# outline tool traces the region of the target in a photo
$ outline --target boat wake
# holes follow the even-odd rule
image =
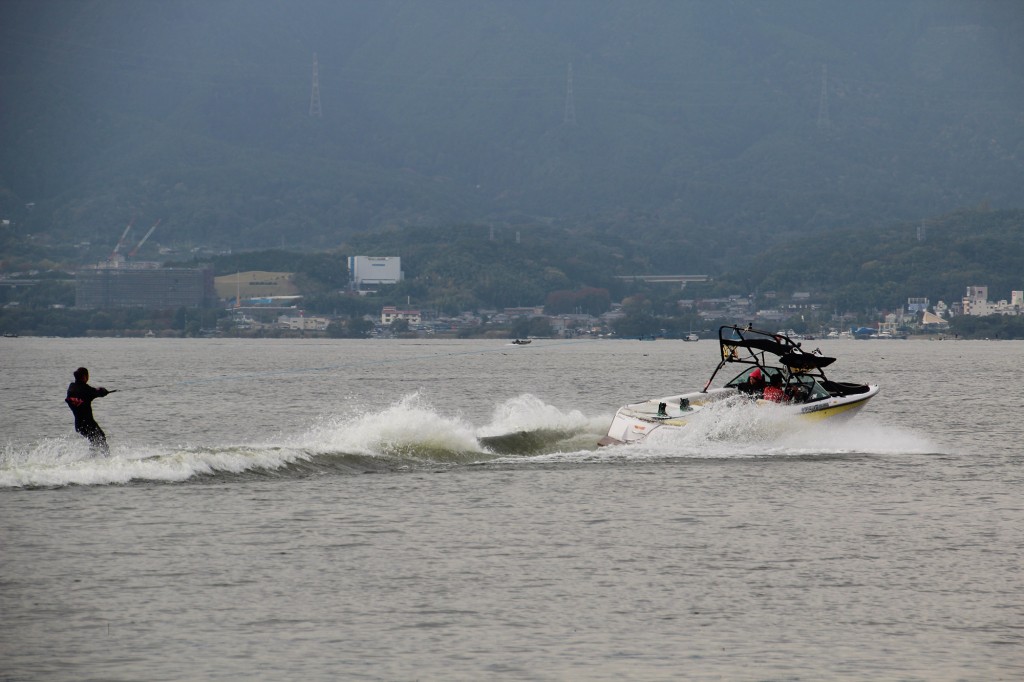
[[[863,414],[854,422],[798,422],[771,407],[725,401],[708,408],[685,428],[657,431],[641,443],[597,449],[596,443],[607,427],[609,415],[589,416],[576,410],[564,411],[532,395],[521,395],[496,405],[487,423],[477,427],[460,415],[444,415],[418,394],[410,394],[384,409],[340,416],[324,416],[306,430],[268,442],[220,445],[161,445],[117,443],[106,456],[95,454],[79,436],[49,439],[28,447],[8,445],[0,452],[0,489],[186,482],[191,481],[426,470],[470,464],[504,466],[698,459],[817,457],[937,453],[937,447],[921,435],[875,422]]]
[[[49,488],[73,485],[113,485],[146,482],[175,483],[214,477],[270,477],[303,476],[324,473],[360,473],[432,468],[489,461],[499,457],[545,454],[596,447],[596,440],[607,424],[607,416],[589,417],[576,410],[566,412],[531,395],[521,395],[495,406],[489,423],[477,427],[459,415],[444,415],[417,394],[411,394],[384,409],[340,416],[325,416],[308,429],[275,442],[222,445],[157,445],[122,443],[113,445],[108,455],[97,454],[78,436],[46,440],[28,447],[8,445],[0,452],[0,488]]]
[[[936,454],[940,449],[922,434],[881,423],[862,413],[853,420],[828,419],[819,421],[794,419],[791,413],[771,405],[750,403],[744,397],[712,405],[702,412],[701,418],[690,421],[686,428],[654,431],[643,443],[614,449],[625,450],[635,447],[649,457],[725,458],[796,457],[828,457],[861,455]]]

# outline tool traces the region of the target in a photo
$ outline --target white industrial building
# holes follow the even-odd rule
[[[988,301],[988,286],[968,286],[966,295],[962,300],[963,314],[971,316],[1006,315],[1017,315],[1024,314],[1024,291],[1012,291],[1010,302],[1004,299],[994,303]]]
[[[381,316],[381,325],[387,326],[398,320],[407,320],[410,324],[415,325],[421,324],[422,320],[422,315],[420,310],[407,310],[399,309],[394,306],[386,306],[382,309]]]
[[[396,284],[404,279],[404,274],[401,269],[401,258],[397,256],[384,257],[374,256],[350,256],[348,260],[349,275],[352,288],[357,291],[367,286],[373,286],[387,284]]]
[[[278,317],[278,325],[280,328],[293,330],[326,331],[330,321],[325,317],[318,317],[294,316],[282,315]]]

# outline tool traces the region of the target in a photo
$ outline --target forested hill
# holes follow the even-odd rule
[[[839,229],[812,239],[795,239],[770,249],[746,273],[734,272],[730,275],[733,287],[742,282],[755,291],[778,290],[782,292],[805,291],[825,293],[836,310],[858,312],[873,309],[892,309],[905,304],[908,297],[928,297],[934,305],[939,299],[951,303],[960,300],[968,286],[978,285],[989,286],[991,300],[1009,299],[1010,291],[1024,289],[1024,210],[992,211],[983,209],[957,212],[923,221],[864,229]]]
[[[214,259],[217,275],[247,270],[277,270],[298,272],[306,294],[325,294],[345,288],[344,256],[385,251],[401,255],[406,282],[381,291],[388,304],[412,304],[452,312],[484,308],[544,304],[554,292],[606,290],[614,302],[635,294],[658,302],[662,314],[678,314],[676,303],[680,297],[702,298],[749,294],[757,298],[774,290],[777,300],[788,301],[794,292],[805,291],[829,310],[863,314],[865,319],[874,319],[878,310],[891,310],[903,305],[909,297],[927,297],[933,303],[959,301],[968,285],[987,285],[992,299],[1009,298],[1010,291],[1024,289],[1024,251],[1019,244],[1024,228],[1024,211],[969,210],[920,221],[854,229],[841,228],[815,236],[789,240],[763,252],[752,265],[738,263],[704,284],[689,284],[683,295],[676,285],[643,283],[619,278],[651,271],[647,253],[629,240],[576,239],[561,227],[489,230],[478,226],[403,228],[361,235],[335,253],[301,254],[271,251],[234,254]]]
[[[594,230],[651,245],[651,268],[664,271],[712,271],[795,234],[914,220],[985,202],[997,209],[1024,206],[1024,13],[1014,1],[890,0],[664,1],[517,0],[353,1],[192,0],[47,2],[8,0],[0,4],[0,116],[0,214],[45,241],[91,240],[107,252],[133,215],[143,224],[163,220],[150,246],[172,243],[228,247],[333,247],[359,231],[468,222]],[[312,59],[317,53],[321,116],[310,116]]]

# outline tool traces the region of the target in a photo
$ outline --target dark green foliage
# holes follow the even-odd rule
[[[553,336],[553,331],[550,323],[547,319],[539,317],[532,318],[518,318],[514,320],[509,330],[509,336],[520,339],[531,338],[544,338]]]
[[[73,280],[42,280],[37,284],[25,286],[9,287],[0,287],[0,305],[16,302],[21,310],[38,310],[55,306],[72,307],[75,301],[75,290]]]
[[[968,211],[964,210],[918,223],[906,223],[869,229],[848,229],[797,240],[770,250],[749,271],[749,281],[759,290],[826,292],[837,310],[855,312],[903,305],[908,297],[925,296],[936,302],[941,299],[949,303],[959,301],[969,285],[988,285],[992,299],[1009,298],[1009,291],[1024,289],[1024,211]]]
[[[613,329],[618,336],[623,338],[632,337],[638,338],[653,337],[660,334],[662,329],[661,321],[649,313],[641,311],[633,311],[613,322]]]
[[[141,226],[164,220],[141,256],[153,258],[159,244],[180,248],[332,250],[362,232],[482,221],[511,228],[559,225],[568,231],[559,245],[568,280],[596,283],[591,261],[571,259],[583,239],[619,250],[626,271],[721,273],[781,240],[846,227],[858,230],[950,211],[986,200],[1000,208],[1024,205],[1021,40],[1024,18],[1015,2],[880,2],[806,1],[630,2],[480,0],[476,2],[275,2],[260,0],[54,3],[8,0],[0,5],[5,40],[4,125],[0,127],[0,218],[13,220],[22,239],[8,247],[0,228],[0,252],[5,262],[44,253],[65,260],[96,261],[110,253],[124,224],[137,215]],[[511,261],[480,294],[488,300],[539,299],[553,290],[515,279],[521,264]],[[318,52],[323,117],[309,117],[311,56]],[[575,123],[565,123],[566,66],[574,63]],[[822,65],[827,65],[828,118],[818,121]],[[428,266],[443,276],[444,262]]]
[[[549,293],[545,300],[545,312],[552,314],[583,314],[598,316],[608,311],[611,306],[610,296],[608,290],[591,287],[584,287],[578,290],[560,290]]]
[[[152,320],[159,313],[128,308],[105,311],[66,309],[51,309],[23,310],[19,308],[0,310],[0,331],[28,336],[54,336],[65,337],[84,336],[91,332],[105,333],[112,330],[143,329],[153,326],[164,328],[165,324],[153,325]]]
[[[368,338],[374,327],[373,323],[361,317],[354,317],[346,320],[336,320],[331,322],[327,328],[327,335],[333,338]]]
[[[993,315],[984,317],[966,316],[955,317],[951,322],[948,335],[956,335],[964,338],[1005,339],[1024,339],[1024,316],[1008,316]]]
[[[326,315],[343,316],[357,316],[379,313],[381,305],[378,300],[355,296],[350,294],[337,292],[331,292],[302,297],[302,307],[309,313]]]

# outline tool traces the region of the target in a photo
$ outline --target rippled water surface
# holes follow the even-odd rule
[[[364,679],[369,680],[1015,680],[1024,678],[1024,423],[1023,342],[807,341],[840,358],[829,376],[881,384],[883,392],[849,423],[793,426],[762,409],[733,408],[693,430],[676,432],[640,445],[597,449],[595,445],[620,403],[702,387],[719,356],[714,342],[542,341],[518,348],[501,341],[66,340],[0,339],[5,389],[0,395],[0,680]],[[63,392],[78,365],[89,366],[93,384],[120,389],[93,407],[112,444],[110,457],[96,457],[73,431]]]

